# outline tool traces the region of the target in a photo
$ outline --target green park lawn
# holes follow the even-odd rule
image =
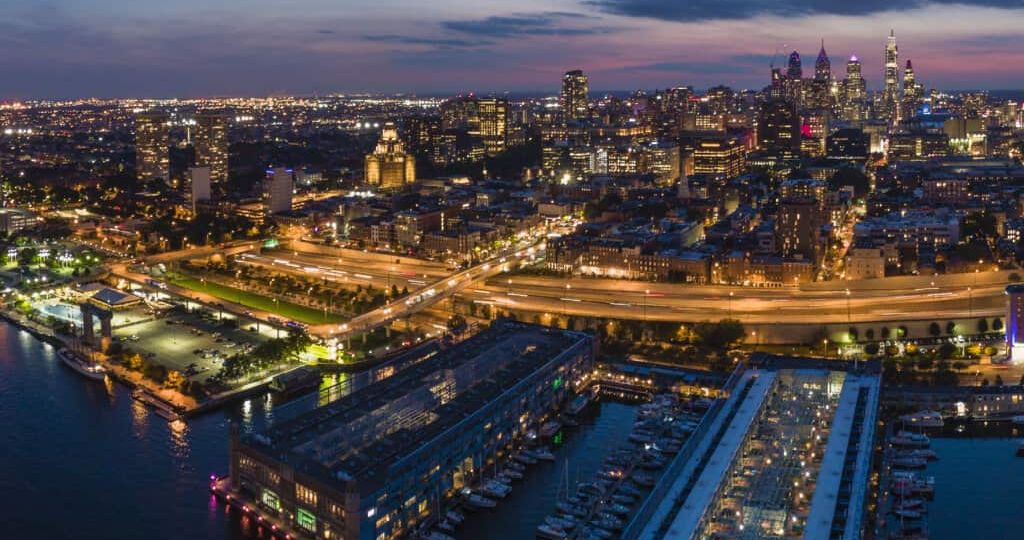
[[[276,302],[271,298],[239,289],[210,282],[203,282],[199,279],[178,274],[173,276],[168,276],[168,280],[175,285],[211,295],[226,301],[236,303],[251,308],[276,314],[288,319],[307,324],[337,323],[347,321],[346,317],[328,312],[325,316],[323,311],[283,301]]]

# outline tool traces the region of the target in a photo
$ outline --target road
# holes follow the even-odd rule
[[[476,303],[532,312],[640,320],[692,322],[732,317],[748,323],[828,323],[898,321],[978,316],[1001,316],[1005,313],[1004,281],[1000,279],[994,283],[982,277],[974,287],[934,286],[882,289],[877,282],[862,288],[858,282],[849,282],[851,290],[805,290],[793,288],[750,288],[719,286],[698,286],[605,279],[573,279],[519,276],[489,280],[485,285],[471,288],[461,296]]]

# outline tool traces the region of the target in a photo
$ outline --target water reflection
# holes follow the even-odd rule
[[[188,425],[184,420],[178,419],[168,423],[172,450],[176,458],[184,459],[188,457],[190,448],[188,433],[189,432]]]

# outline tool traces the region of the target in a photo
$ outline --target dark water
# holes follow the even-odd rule
[[[11,326],[0,323],[0,495],[0,535],[5,538],[99,540],[124,539],[248,539],[247,527],[218,509],[206,491],[210,472],[226,472],[228,422],[231,417],[249,425],[263,414],[259,403],[201,417],[176,430],[132,399],[128,390],[118,385],[90,382],[60,363],[54,348]]]
[[[581,422],[579,427],[562,429],[563,445],[553,448],[556,462],[543,462],[528,467],[523,480],[513,483],[513,491],[493,509],[470,513],[457,535],[459,540],[487,539],[500,540],[534,539],[536,527],[553,512],[560,489],[564,495],[566,480],[566,469],[568,469],[568,482],[574,488],[577,481],[591,482],[609,451],[625,443],[637,413],[637,407],[626,403],[602,401],[599,409]]]
[[[1024,434],[1006,421],[987,426],[976,422],[957,437],[933,437],[931,447],[941,458],[929,465],[925,474],[935,476],[935,499],[929,506],[929,528],[932,540],[956,540],[970,538],[983,538],[989,540],[1011,539],[1018,540],[1024,536],[1024,457],[1016,457],[1017,442]]]

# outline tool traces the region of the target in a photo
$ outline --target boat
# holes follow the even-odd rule
[[[925,501],[923,499],[905,498],[896,502],[895,509],[917,509],[923,506]]]
[[[589,404],[591,400],[589,395],[582,394],[575,397],[569,404],[566,409],[566,412],[572,415],[577,415],[585,409]]]
[[[562,530],[545,523],[538,526],[536,532],[536,536],[539,538],[551,540],[559,540],[567,538],[567,534]]]
[[[314,368],[307,366],[300,366],[300,367],[278,375],[273,378],[268,386],[270,390],[283,397],[291,396],[303,391],[313,389],[319,386],[321,379],[319,372]]]
[[[579,422],[573,419],[569,414],[565,413],[561,415],[560,414],[559,419],[562,424],[567,427],[579,427]]]
[[[901,431],[889,440],[894,446],[908,448],[925,448],[930,446],[930,439],[926,436],[922,434],[917,434]]]
[[[654,479],[652,475],[640,472],[633,475],[632,481],[639,486],[644,487],[652,487],[655,483]]]
[[[928,428],[940,428],[944,426],[944,421],[941,414],[936,411],[927,410],[900,416],[899,420],[909,427]]]
[[[170,422],[181,420],[181,416],[168,404],[145,389],[140,387],[133,390],[132,395],[133,398],[153,408],[155,413]]]
[[[106,374],[106,369],[102,366],[96,363],[83,359],[71,351],[62,348],[57,352],[63,363],[85,377],[97,381],[104,381]]]
[[[550,516],[545,517],[545,523],[557,528],[565,530],[570,530],[575,527],[577,523],[575,519],[570,519],[562,517]]]
[[[445,519],[450,522],[457,526],[462,524],[465,518],[462,514],[454,510],[448,510],[445,515]]]
[[[520,480],[524,478],[523,472],[515,469],[509,468],[502,471],[499,476],[504,476],[507,478],[514,480]]]
[[[447,534],[451,534],[455,532],[455,527],[452,523],[447,520],[441,520],[435,527],[442,532]]]
[[[537,459],[530,454],[525,451],[515,455],[512,459],[515,461],[525,465],[531,465],[537,463]]]
[[[530,451],[530,453],[534,458],[547,461],[555,461],[555,455],[546,448],[540,448]]]
[[[586,527],[580,530],[580,538],[600,540],[606,540],[611,538],[615,535],[608,531],[594,527]]]
[[[512,488],[500,482],[493,480],[489,480],[481,486],[480,490],[483,495],[493,498],[505,498],[512,490]]]
[[[471,493],[465,497],[466,504],[473,508],[480,509],[488,509],[496,507],[497,503],[493,500],[475,493]]]
[[[606,506],[607,510],[612,514],[619,516],[624,516],[630,513],[630,509],[626,506],[622,504],[614,503]]]
[[[540,427],[539,432],[541,437],[549,438],[553,436],[561,429],[562,425],[559,421],[550,421],[545,423]]]
[[[907,449],[909,450],[904,450],[897,453],[897,457],[908,457],[919,458],[931,461],[940,459],[939,458],[938,454],[934,451],[930,449]]]
[[[1012,423],[1016,424],[1017,425],[1024,425],[1024,415],[1018,415],[1011,418]]]
[[[927,460],[923,458],[906,456],[908,457],[897,457],[892,460],[892,466],[896,468],[909,469],[916,469],[925,468],[927,465]]]

